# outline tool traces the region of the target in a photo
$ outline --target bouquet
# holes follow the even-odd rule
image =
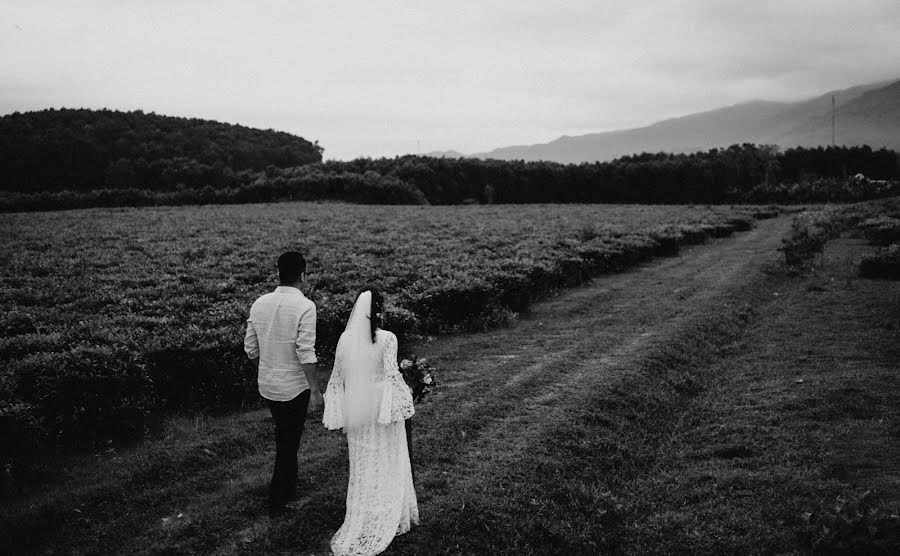
[[[431,392],[436,383],[433,377],[434,368],[429,365],[426,358],[419,358],[413,355],[400,361],[399,368],[405,382],[411,390],[414,403],[419,403]],[[415,470],[413,454],[412,429],[412,420],[408,419],[404,422],[412,475],[415,482]]]
[[[411,389],[414,403],[419,403],[431,392],[436,383],[433,377],[434,368],[428,364],[426,358],[419,358],[414,355],[409,358],[402,359],[399,365],[400,371],[406,383]]]

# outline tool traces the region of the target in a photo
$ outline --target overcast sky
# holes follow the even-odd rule
[[[450,149],[470,154],[508,145],[547,142],[559,136],[639,126],[662,119],[754,99],[795,100],[854,85],[900,77],[900,0],[840,0],[502,1],[422,0],[406,2],[314,0],[251,1],[155,0],[0,0],[0,114],[54,107],[108,108],[203,118],[287,131],[321,143],[327,158],[372,157]]]

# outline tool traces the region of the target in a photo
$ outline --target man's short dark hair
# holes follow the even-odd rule
[[[306,272],[306,260],[300,252],[284,252],[278,259],[279,278],[282,285],[293,285],[298,281],[302,273]]]

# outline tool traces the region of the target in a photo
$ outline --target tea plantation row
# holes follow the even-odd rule
[[[257,400],[253,374],[241,348],[247,310],[255,298],[277,286],[276,258],[288,248],[303,251],[309,260],[309,282],[304,292],[318,304],[318,353],[327,364],[359,287],[370,283],[382,289],[388,298],[387,323],[404,341],[418,335],[498,325],[548,291],[580,283],[597,273],[612,272],[654,256],[677,254],[679,246],[751,228],[754,207],[559,205],[436,207],[292,203],[287,204],[136,209],[104,209],[0,216],[0,230],[5,240],[0,247],[0,429],[2,462],[28,469],[32,456],[62,448],[86,447],[103,440],[142,437],[167,410],[185,407],[229,407]]]

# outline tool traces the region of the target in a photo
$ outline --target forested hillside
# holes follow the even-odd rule
[[[0,212],[51,210],[107,206],[230,204],[257,202],[334,200],[365,204],[621,203],[672,204],[849,202],[900,194],[900,166],[895,150],[860,147],[796,148],[783,151],[776,146],[747,143],[687,154],[641,153],[605,162],[565,164],[555,162],[414,156],[322,162],[322,147],[287,133],[259,130],[207,121],[165,117],[152,114],[78,110],[50,110],[0,117]]]
[[[16,113],[0,118],[0,189],[7,191],[32,192],[66,189],[80,191],[104,188],[136,187],[143,189],[159,190],[184,185],[230,186],[248,179],[241,172],[255,173],[269,167],[291,167],[321,161],[322,149],[316,144],[288,133],[256,129],[206,120],[164,116],[151,113],[77,109],[51,109],[37,112]]]

